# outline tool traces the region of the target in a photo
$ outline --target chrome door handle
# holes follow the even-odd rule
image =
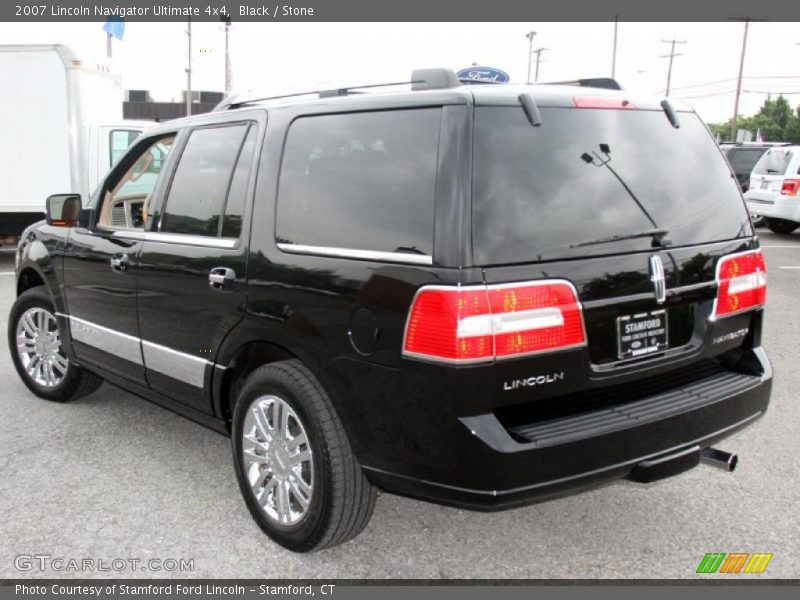
[[[236,275],[233,269],[223,267],[219,267],[211,270],[208,277],[210,288],[217,290],[227,290],[231,288],[236,279]]]
[[[129,265],[129,258],[128,254],[114,254],[110,260],[110,264],[112,271],[122,273],[126,271]]]

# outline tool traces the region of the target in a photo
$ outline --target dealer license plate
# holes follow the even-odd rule
[[[642,356],[664,350],[668,347],[667,316],[666,310],[662,309],[655,311],[617,317],[618,358],[623,359]]]

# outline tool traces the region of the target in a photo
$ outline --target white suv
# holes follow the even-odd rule
[[[784,146],[772,148],[764,153],[753,169],[745,197],[748,208],[753,216],[763,216],[766,220],[768,228],[775,233],[787,234],[793,232],[800,224],[800,146]]]

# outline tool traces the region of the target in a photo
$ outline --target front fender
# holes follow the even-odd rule
[[[68,314],[63,285],[63,258],[67,243],[69,229],[49,226],[43,221],[28,227],[22,234],[16,253],[15,281],[17,295],[34,286],[44,284],[53,302],[56,312],[63,314]],[[62,331],[68,332],[68,327],[59,319]],[[69,340],[64,340],[69,348]]]

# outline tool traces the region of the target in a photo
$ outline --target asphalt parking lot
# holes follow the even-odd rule
[[[107,385],[89,397],[64,406],[35,398],[16,376],[4,340],[0,352],[0,577],[85,577],[93,573],[16,570],[15,557],[23,553],[82,559],[194,559],[194,572],[122,571],[117,576],[241,577],[250,578],[690,578],[706,552],[772,552],[774,557],[762,577],[800,577],[800,421],[798,360],[800,333],[800,234],[781,236],[761,233],[770,273],[765,341],[775,372],[771,410],[759,421],[720,446],[739,455],[741,463],[733,475],[703,465],[687,473],[649,486],[624,481],[576,495],[510,511],[486,514],[453,509],[386,494],[379,497],[372,523],[354,542],[312,555],[296,555],[275,545],[256,527],[239,495],[226,438],[134,396]],[[0,253],[0,321],[4,328],[14,296],[13,256]],[[93,576],[114,577],[113,571]]]

